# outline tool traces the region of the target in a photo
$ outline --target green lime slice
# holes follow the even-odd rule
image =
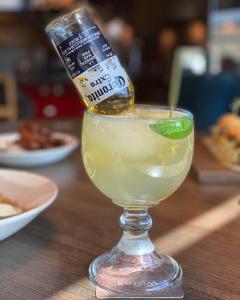
[[[185,118],[176,120],[176,119],[163,121],[158,123],[154,123],[150,124],[150,128],[157,133],[158,133],[165,137],[172,139],[181,139],[186,137],[192,132],[193,126],[193,120],[190,116],[189,118]]]

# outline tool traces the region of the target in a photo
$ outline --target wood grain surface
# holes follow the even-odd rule
[[[24,229],[8,239],[0,243],[0,300],[17,299],[53,299],[60,300],[95,299],[94,290],[87,278],[89,264],[96,256],[112,248],[119,239],[121,234],[118,223],[121,210],[95,188],[88,178],[83,167],[79,148],[72,156],[57,164],[49,166],[30,170],[46,176],[52,179],[58,184],[60,191],[58,198],[55,203]],[[153,221],[153,226],[150,233],[151,237],[161,252],[171,254],[181,264],[184,274],[183,281],[184,299],[193,300],[212,300],[217,299],[240,300],[240,294],[240,241],[239,237],[240,225],[239,184],[233,185],[200,185],[191,172],[179,190],[167,200],[150,210]],[[80,136],[81,122],[58,122],[49,123],[54,129],[71,132]],[[8,123],[0,125],[2,133],[14,129],[16,125]]]

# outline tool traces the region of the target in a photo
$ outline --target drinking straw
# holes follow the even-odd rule
[[[173,109],[176,107],[178,102],[181,84],[182,75],[182,71],[180,59],[180,49],[176,49],[174,53],[173,62],[171,72],[170,86],[169,89],[168,103],[170,107],[170,113],[169,118],[172,118]]]

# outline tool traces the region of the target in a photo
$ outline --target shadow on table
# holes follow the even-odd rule
[[[18,270],[20,271],[22,266],[36,262],[48,249],[54,241],[56,233],[56,231],[53,223],[47,218],[40,216],[29,224],[18,232],[6,239],[0,243],[1,257],[0,255],[1,270],[5,269],[3,268],[9,269],[9,264],[11,267],[11,271]],[[40,227],[38,227],[38,223],[42,223]],[[28,254],[31,253],[31,255]]]
[[[52,295],[56,295],[56,299],[67,294],[65,299],[69,299],[67,290],[77,283],[80,278],[84,278],[87,273],[89,263],[93,255],[83,252],[77,247],[78,240],[74,237],[77,245],[70,245],[72,238],[61,234],[61,233],[47,217],[39,216],[36,220],[16,234],[0,243],[0,268],[1,272],[0,291],[0,299],[49,299]],[[82,281],[78,292],[80,299],[87,299],[88,294],[93,294],[93,290],[83,288]],[[66,290],[66,292],[58,292],[62,290]]]

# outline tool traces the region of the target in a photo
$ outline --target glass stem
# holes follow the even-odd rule
[[[123,231],[123,235],[117,246],[118,250],[122,251],[128,255],[143,255],[152,253],[154,250],[154,246],[150,239],[149,240],[148,231],[152,225],[152,220],[149,214],[147,209],[138,210],[128,209],[124,209],[124,211],[120,218],[120,226]]]

